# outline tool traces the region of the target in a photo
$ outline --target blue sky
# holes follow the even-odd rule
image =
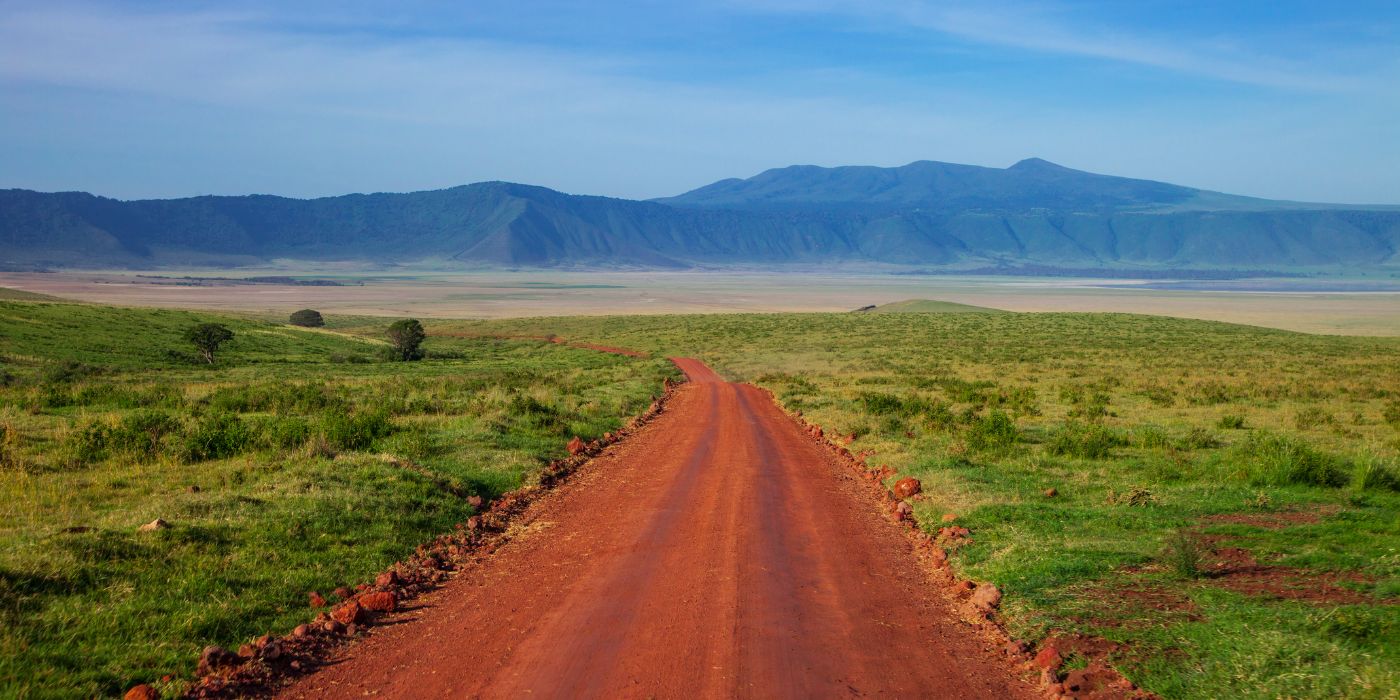
[[[796,163],[898,165],[921,158],[1002,167],[1032,155],[1086,170],[1162,180],[1247,195],[1316,201],[1400,203],[1400,3],[1095,1],[1051,0],[1005,3],[922,0],[741,0],[681,3],[638,0],[414,2],[107,2],[0,0],[0,187],[89,191],[123,198],[256,193],[315,196],[364,191],[409,191],[497,179],[544,185],[569,192],[638,198],[670,195],[716,180]]]

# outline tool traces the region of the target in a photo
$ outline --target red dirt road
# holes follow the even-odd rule
[[[529,507],[510,542],[426,598],[397,624],[381,627],[326,668],[283,691],[286,698],[591,697],[715,698],[912,697],[1032,697],[1031,688],[1009,673],[1009,664],[961,622],[915,562],[906,536],[880,514],[862,485],[756,387],[725,382],[697,360],[677,361],[690,379],[661,416],[581,469],[569,482]]]

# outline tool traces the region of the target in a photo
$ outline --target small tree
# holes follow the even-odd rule
[[[393,349],[395,359],[406,361],[417,360],[423,356],[420,347],[426,336],[424,329],[417,319],[406,319],[394,322],[388,329],[387,334]]]
[[[214,364],[214,354],[221,345],[234,337],[233,332],[223,325],[215,323],[203,323],[195,326],[186,331],[185,337],[201,354],[209,364]]]
[[[318,311],[309,309],[304,309],[291,313],[289,322],[293,325],[304,327],[321,327],[325,325],[323,317]]]

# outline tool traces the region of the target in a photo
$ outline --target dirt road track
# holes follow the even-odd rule
[[[873,507],[859,484],[758,389],[725,382],[697,360],[675,360],[690,378],[662,416],[582,469],[569,483],[535,503],[520,521],[520,533],[479,566],[471,567],[395,624],[380,628],[321,672],[305,677],[282,693],[287,698],[362,697],[441,698],[473,697],[598,698],[1029,697],[1032,690],[1008,672],[1007,664],[960,622],[918,569],[906,538]]]

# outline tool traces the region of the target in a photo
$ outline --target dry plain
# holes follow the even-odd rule
[[[1231,322],[1312,333],[1390,336],[1400,335],[1400,281],[1255,280],[1217,283],[1190,283],[1179,288],[1141,280],[907,275],[815,272],[576,272],[570,271],[394,272],[350,270],[333,267],[228,271],[108,271],[41,273],[0,273],[0,286],[84,301],[122,305],[282,314],[307,306],[327,313],[442,318],[502,318],[540,316],[687,313],[839,311],[909,299],[935,299],[1013,311],[1123,312]],[[309,286],[298,284],[247,284],[235,280],[271,275],[337,281],[343,286]]]

